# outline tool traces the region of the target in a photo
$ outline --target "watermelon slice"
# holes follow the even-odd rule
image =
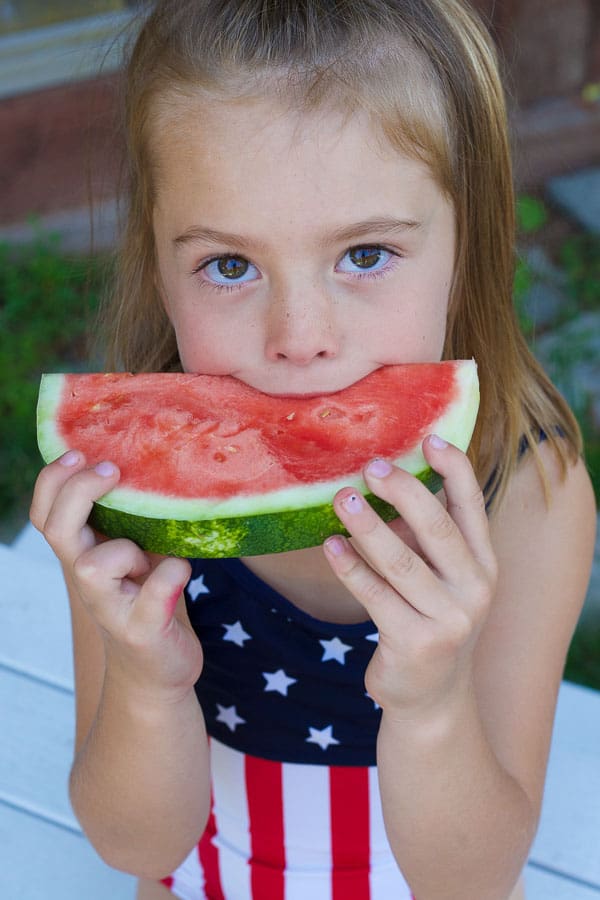
[[[83,450],[90,465],[109,458],[122,470],[119,485],[95,503],[90,522],[108,537],[129,537],[146,550],[184,557],[250,556],[314,546],[333,533],[344,531],[331,505],[336,490],[348,484],[360,490],[387,521],[398,515],[392,507],[368,493],[360,471],[375,454],[393,460],[437,491],[441,482],[425,462],[420,446],[425,435],[434,431],[465,450],[470,440],[479,404],[477,369],[473,360],[385,366],[344,390],[319,397],[302,398],[266,395],[233,378],[184,374],[55,374],[42,376],[38,407],[38,443],[45,462],[53,461],[71,447]]]

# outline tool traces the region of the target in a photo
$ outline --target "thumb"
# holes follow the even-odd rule
[[[178,602],[191,574],[191,566],[187,560],[177,558],[167,557],[160,562],[148,577],[141,588],[135,600],[132,616],[141,628],[145,625],[165,629],[171,622]]]

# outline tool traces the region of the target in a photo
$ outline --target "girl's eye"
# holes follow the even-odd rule
[[[257,267],[241,256],[233,255],[225,255],[206,260],[195,269],[195,273],[202,273],[203,280],[217,288],[232,289],[246,283],[253,281],[260,277]],[[337,265],[337,270],[345,274],[352,274],[366,277],[370,275],[374,277],[379,274],[383,274],[390,267],[390,263],[397,254],[378,245],[367,245],[352,248],[347,251]]]
[[[376,245],[374,246],[364,246],[352,248],[346,253],[338,265],[338,270],[350,274],[362,272],[377,272],[385,268],[395,254],[390,251]]]
[[[258,269],[242,257],[232,255],[214,258],[200,265],[196,271],[202,271],[206,280],[220,286],[245,283],[256,279]]]

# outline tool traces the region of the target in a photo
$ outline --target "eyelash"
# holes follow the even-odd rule
[[[367,270],[361,273],[344,273],[357,280],[369,279],[373,280],[383,277],[398,264],[398,260],[403,258],[401,254],[384,245],[376,244],[366,244],[349,247],[344,256],[353,251],[366,248],[383,251],[391,254],[391,258],[383,268],[371,271]],[[221,284],[200,279],[200,288],[209,288],[219,292],[231,293],[242,289],[248,282],[225,284]],[[243,256],[235,254],[219,254],[203,261],[192,270],[191,275],[195,276],[212,263],[231,256],[247,261]]]

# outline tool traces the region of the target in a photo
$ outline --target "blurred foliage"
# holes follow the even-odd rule
[[[600,235],[589,233],[575,235],[567,239],[561,248],[560,263],[567,275],[569,291],[572,297],[577,299],[579,309],[600,309]]]
[[[78,369],[83,366],[86,356],[86,334],[89,330],[90,316],[97,306],[104,265],[100,260],[73,257],[60,253],[58,239],[51,237],[40,237],[32,246],[17,248],[0,243],[0,508],[5,516],[15,507],[28,503],[35,477],[41,465],[35,435],[35,411],[40,377],[43,371]]]
[[[586,624],[585,626],[581,625],[577,628],[569,650],[564,676],[568,680],[600,690],[600,626],[596,624]]]
[[[514,300],[522,331],[528,336],[532,333],[535,325],[527,310],[525,300],[535,281],[535,276],[530,266],[520,254],[517,258],[513,293]],[[542,201],[535,197],[527,195],[522,195],[517,198],[516,209],[517,230],[520,236],[526,236],[534,234],[541,230],[548,220],[549,216],[546,206]]]
[[[600,310],[600,235],[587,232],[573,233],[563,239],[558,251],[556,262],[565,277],[565,301],[551,327],[574,319],[585,311]],[[597,500],[600,505],[600,436],[589,397],[584,397],[582,402],[576,403],[570,398],[584,435],[586,457],[594,485]],[[523,332],[529,338],[533,337],[536,327],[527,306],[527,297],[537,280],[543,282],[543,277],[533,270],[525,257],[518,256],[514,284],[514,298],[515,306]],[[528,238],[539,233],[549,221],[550,215],[544,203],[537,198],[524,195],[519,198],[517,204],[517,221],[520,238]],[[554,364],[561,381],[566,381],[573,376],[575,362],[580,362],[592,352],[589,342],[574,339],[559,346],[553,355]]]
[[[585,310],[600,310],[600,235],[585,232],[568,235],[562,242],[555,261],[565,276],[564,289],[567,296],[553,326],[574,319]],[[600,624],[594,622],[578,626],[571,643],[565,670],[566,679],[600,690]],[[597,501],[600,506],[600,435],[589,396],[586,402],[573,406],[583,432],[586,462],[594,485]],[[533,270],[525,257],[518,256],[514,285],[515,306],[523,332],[529,339],[535,334],[536,326],[527,307],[527,296],[538,280],[543,283],[543,277]],[[550,215],[544,203],[536,197],[521,196],[517,204],[517,220],[520,239],[526,242],[536,238],[549,221]],[[590,351],[590,345],[574,340],[560,346],[554,360],[565,378],[573,377],[574,364]]]
[[[522,234],[527,234],[537,232],[548,222],[549,216],[548,211],[544,203],[536,197],[528,195],[522,195],[517,198],[516,209],[517,223],[518,231]]]

